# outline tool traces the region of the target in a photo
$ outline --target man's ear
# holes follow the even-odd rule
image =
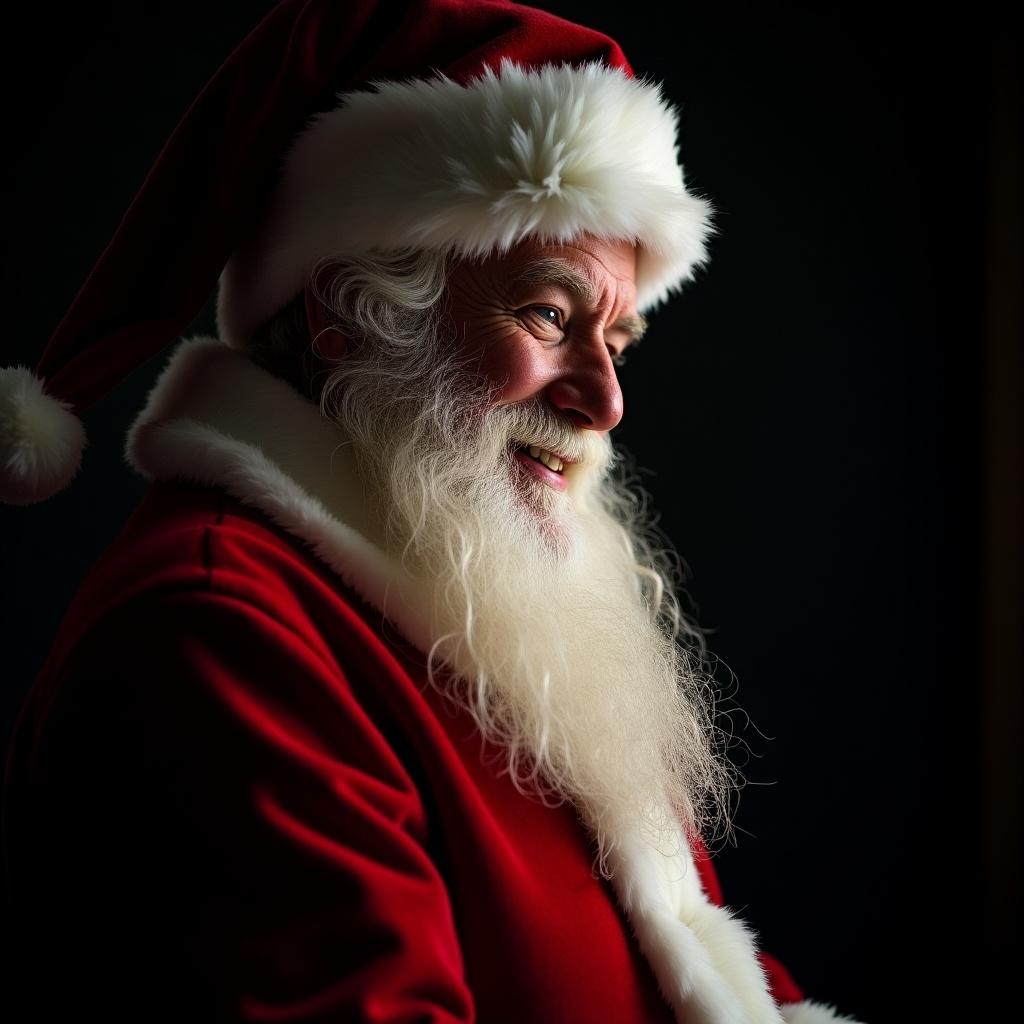
[[[320,358],[326,361],[338,361],[344,356],[347,346],[347,339],[344,333],[336,327],[330,326],[326,314],[326,310],[311,288],[306,287],[304,294],[308,330],[314,353]]]

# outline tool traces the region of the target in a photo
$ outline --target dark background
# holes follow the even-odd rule
[[[811,994],[870,1021],[997,1019],[985,1002],[1014,968],[1014,920],[1019,907],[1020,444],[1019,439],[1019,126],[1010,103],[1019,85],[1017,41],[984,5],[959,9],[955,20],[932,7],[862,5],[840,4],[539,4],[609,32],[682,109],[681,155],[690,185],[715,203],[718,230],[707,271],[663,312],[623,373],[627,415],[618,436],[648,471],[642,477],[690,571],[688,588],[723,666],[719,679],[753,721],[734,715],[735,728],[752,750],[738,813],[738,845],[719,854],[727,898]],[[270,3],[154,3],[48,8],[8,23],[4,89],[9,178],[4,235],[8,322],[1,363],[34,363],[187,103]],[[85,417],[90,439],[81,479],[45,506],[1,510],[4,658],[2,741],[77,582],[115,534],[145,486],[122,461],[123,434],[163,361],[158,358]]]

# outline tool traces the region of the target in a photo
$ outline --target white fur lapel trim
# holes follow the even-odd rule
[[[311,402],[217,339],[200,337],[182,343],[175,351],[128,434],[125,459],[146,478],[186,480],[219,487],[263,512],[282,528],[310,545],[314,553],[423,651],[432,645],[428,617],[399,597],[400,567],[365,534],[343,520],[356,507],[350,489],[358,486],[346,463],[342,437]],[[769,994],[749,929],[729,913],[707,901],[687,844],[679,831],[660,843],[638,835],[612,853],[613,886],[663,992],[681,1024],[782,1024],[783,1018]],[[787,1018],[791,1024],[818,1024],[843,1018],[822,1017],[816,1004],[799,1004]]]
[[[706,899],[689,846],[680,830],[666,830],[661,837],[637,836],[622,844],[612,853],[613,883],[620,903],[632,923],[639,945],[653,969],[663,995],[674,1008],[681,1024],[782,1024],[780,1013],[769,993],[767,983],[756,955],[753,935],[743,923]]]
[[[863,1024],[853,1018],[839,1014],[832,1006],[809,1000],[805,1000],[798,1003],[790,1003],[782,1006],[782,1015],[786,1024]]]

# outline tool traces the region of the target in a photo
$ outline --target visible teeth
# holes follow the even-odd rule
[[[555,472],[561,472],[564,466],[563,460],[551,452],[534,445],[528,445],[527,450],[530,456],[541,462]]]

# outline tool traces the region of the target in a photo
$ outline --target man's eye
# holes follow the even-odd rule
[[[522,311],[522,315],[531,317],[547,326],[558,329],[562,329],[562,312],[556,307],[544,305],[535,305],[528,307]]]

